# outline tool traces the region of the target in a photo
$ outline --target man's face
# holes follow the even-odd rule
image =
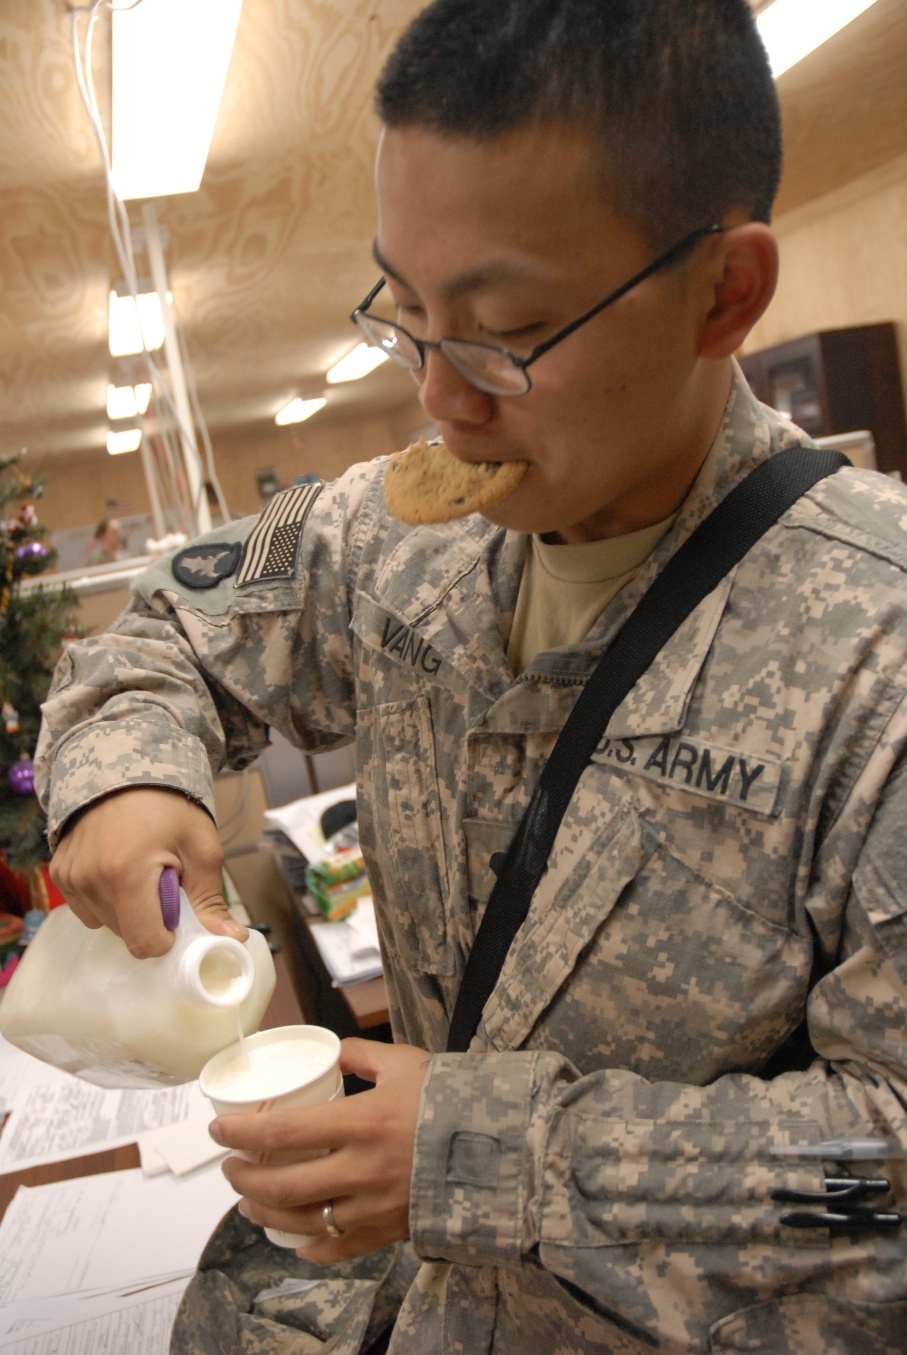
[[[467,461],[526,459],[530,467],[516,491],[485,514],[499,525],[578,541],[617,535],[660,520],[678,507],[717,431],[731,373],[704,370],[696,344],[708,306],[708,282],[697,261],[706,241],[691,261],[651,277],[531,365],[532,389],[522,397],[491,397],[466,382],[437,350],[428,350],[425,368],[416,375],[424,409],[439,425],[451,452]],[[420,128],[384,130],[377,163],[378,227],[376,252],[386,271],[399,322],[419,338],[457,337],[501,345],[522,356],[652,262],[655,254],[639,232],[610,210],[592,165],[592,143],[581,129],[527,127],[484,142],[441,136]]]

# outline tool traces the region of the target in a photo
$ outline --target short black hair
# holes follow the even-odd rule
[[[743,208],[752,219],[768,222],[781,173],[780,111],[768,59],[747,0],[434,0],[407,28],[388,59],[376,89],[376,109],[386,127],[420,126],[441,134],[487,139],[533,122],[588,125],[595,137],[614,209],[637,226],[652,244],[663,249],[688,232],[721,219],[730,208]]]

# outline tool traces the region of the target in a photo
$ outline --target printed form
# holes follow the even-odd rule
[[[0,1102],[10,1113],[0,1135],[0,1174],[54,1161],[60,1161],[135,1142],[143,1132],[198,1117],[214,1118],[210,1106],[195,1083],[144,1090],[108,1090],[83,1081],[28,1055],[0,1037]]]
[[[0,1293],[11,1300],[0,1306],[0,1351],[31,1355],[93,1355],[104,1350],[141,1355],[166,1355],[173,1318],[181,1295],[214,1228],[237,1198],[217,1165],[178,1179],[170,1174],[148,1179],[138,1170],[110,1173],[18,1190],[0,1227]]]

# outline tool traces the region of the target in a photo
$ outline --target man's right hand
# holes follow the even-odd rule
[[[107,796],[85,810],[64,835],[50,864],[50,874],[75,914],[91,929],[104,925],[121,936],[132,954],[140,958],[162,955],[170,949],[174,938],[162,924],[158,885],[163,868],[173,866],[200,920],[210,931],[244,940],[248,931],[229,917],[222,893],[222,849],[215,824],[205,809],[177,792],[158,788],[131,787]]]

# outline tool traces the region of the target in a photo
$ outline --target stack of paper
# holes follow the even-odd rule
[[[11,1113],[0,1137],[0,1173],[19,1170],[51,1161],[60,1161],[139,1141],[144,1132],[207,1115],[209,1123],[214,1115],[196,1083],[148,1090],[110,1090],[94,1086],[31,1057],[0,1037],[0,1097]]]
[[[0,1103],[9,1114],[0,1136],[0,1173],[138,1142],[143,1168],[91,1176],[17,1191],[0,1226],[0,1351],[19,1355],[80,1355],[103,1350],[131,1355],[168,1355],[170,1330],[179,1300],[210,1234],[237,1198],[219,1169],[224,1152],[206,1133],[214,1112],[195,1084],[144,1091],[116,1091],[95,1087],[43,1063],[0,1039]]]
[[[383,973],[372,897],[366,896],[359,900],[354,911],[345,920],[312,925],[311,932],[325,965],[336,985],[347,985],[375,977]]]
[[[87,1351],[139,1352],[143,1355],[168,1355],[170,1330],[179,1300],[210,1234],[237,1198],[216,1164],[179,1180],[168,1174],[149,1181],[140,1170],[106,1173],[17,1191],[0,1228],[0,1293],[10,1300],[0,1306],[0,1351],[23,1355],[73,1355]]]
[[[285,834],[309,863],[316,863],[326,859],[329,853],[324,835],[321,830],[321,819],[326,809],[345,800],[354,800],[356,793],[355,784],[349,784],[319,794],[301,798],[286,805],[264,811],[264,818]]]

